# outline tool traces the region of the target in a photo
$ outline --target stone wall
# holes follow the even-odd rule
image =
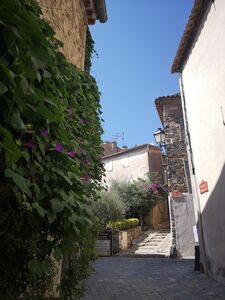
[[[131,247],[132,245],[132,241],[137,237],[142,234],[141,226],[136,226],[136,227],[129,229],[125,231],[120,231],[119,246],[120,250],[125,250]]]
[[[166,180],[170,191],[176,190],[180,192],[188,192],[188,184],[187,186],[188,179],[186,176],[187,169],[185,172],[185,160],[187,160],[187,154],[185,141],[184,136],[184,130],[182,110],[181,104],[180,97],[166,101],[163,105],[163,118],[164,128],[166,139],[166,155],[163,159],[163,165],[166,175]]]
[[[84,68],[85,50],[86,34],[87,24],[87,20],[85,8],[83,0],[38,0],[41,7],[43,13],[43,17],[51,24],[56,33],[56,38],[63,42],[65,44],[61,50],[68,60],[82,70]]]

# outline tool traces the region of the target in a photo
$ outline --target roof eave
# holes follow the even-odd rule
[[[108,159],[109,158],[116,157],[121,155],[122,156],[124,154],[132,152],[136,152],[138,150],[144,149],[144,148],[148,149],[148,147],[156,150],[156,149],[160,151],[160,148],[156,146],[149,144],[144,144],[142,145],[136,146],[123,151],[111,154],[103,157],[102,160]]]
[[[207,9],[209,4],[213,2],[213,0],[195,0],[189,19],[182,37],[171,68],[171,73],[178,73],[182,72],[184,64],[185,63],[194,40],[197,34],[197,32],[203,18],[204,14]]]
[[[107,13],[105,0],[83,0],[85,7],[87,18],[88,25],[94,25],[96,21],[97,20],[98,20],[102,23],[104,23],[108,21]]]
[[[95,5],[97,13],[97,19],[102,23],[108,22],[107,21],[108,19],[106,5],[105,0],[94,0]]]
[[[166,100],[174,100],[178,98],[180,98],[180,93],[177,93],[177,94],[165,96],[162,96],[155,99],[155,105],[161,122],[164,127],[163,116],[163,104],[164,104]]]

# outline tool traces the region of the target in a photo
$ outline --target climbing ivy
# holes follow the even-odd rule
[[[0,283],[0,299],[27,299],[41,299],[48,288],[50,289],[55,270],[56,262],[67,256],[73,255],[81,265],[83,260],[84,273],[92,256],[89,252],[85,259],[80,253],[88,247],[92,248],[94,241],[93,237],[96,233],[94,217],[92,213],[91,204],[95,199],[102,173],[100,137],[102,130],[100,124],[100,95],[94,78],[70,64],[58,50],[62,44],[54,38],[54,31],[47,22],[40,18],[41,11],[35,1],[27,0],[0,0],[0,170]],[[85,276],[77,274],[73,288],[75,288]],[[63,294],[64,299],[70,299],[71,293],[67,291],[67,295]]]
[[[86,35],[86,42],[85,59],[85,71],[89,74],[92,66],[92,60],[91,60],[94,54],[98,57],[98,55],[95,49],[94,48],[94,44],[95,44],[92,38],[89,28],[87,28]]]

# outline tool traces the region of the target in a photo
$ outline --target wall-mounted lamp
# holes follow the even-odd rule
[[[165,145],[165,133],[163,129],[159,128],[158,129],[154,134],[154,136],[156,143],[161,147],[159,148],[165,147],[166,143]]]
[[[154,137],[157,144],[160,146],[162,154],[164,157],[166,154],[166,148],[165,133],[163,129],[159,128],[158,129],[154,134]]]

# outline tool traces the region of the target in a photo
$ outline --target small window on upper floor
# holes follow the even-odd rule
[[[128,158],[125,158],[122,160],[122,164],[124,168],[128,167],[129,165]]]

